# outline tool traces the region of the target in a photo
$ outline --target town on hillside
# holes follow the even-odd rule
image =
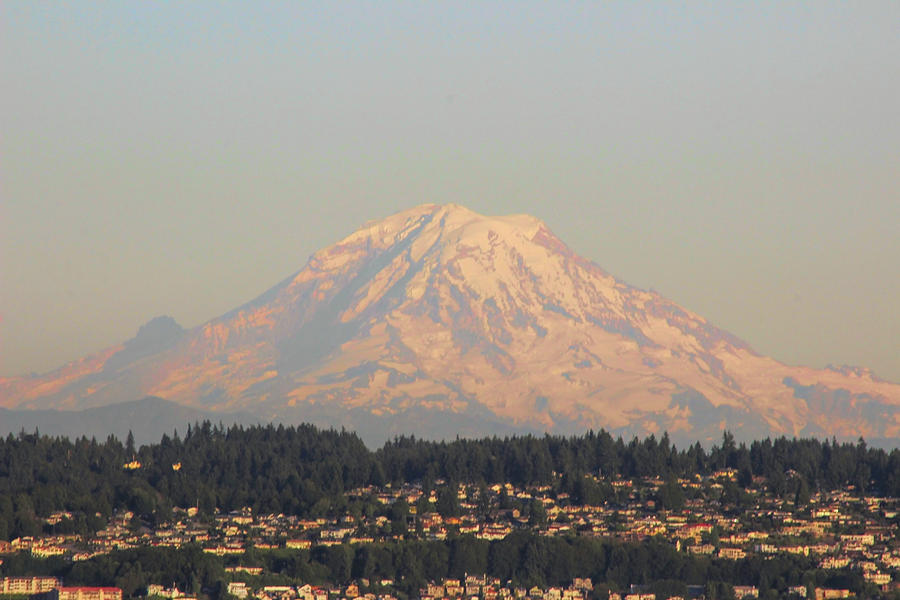
[[[373,546],[417,540],[425,542],[468,538],[496,542],[522,531],[548,538],[597,538],[637,544],[650,542],[666,544],[678,553],[724,563],[753,560],[767,561],[786,556],[805,557],[824,573],[842,573],[862,581],[868,590],[887,595],[900,592],[900,500],[858,493],[852,486],[837,491],[810,494],[800,489],[793,499],[770,495],[759,480],[740,487],[735,469],[723,469],[705,476],[665,481],[659,478],[605,479],[599,474],[587,475],[576,495],[560,492],[552,486],[476,485],[450,484],[446,481],[363,487],[346,492],[355,509],[342,515],[305,519],[283,514],[256,514],[250,509],[207,513],[194,507],[176,509],[168,522],[151,524],[126,511],[116,513],[100,531],[88,536],[52,531],[72,515],[58,510],[45,519],[47,534],[0,541],[0,556],[11,564],[13,556],[30,555],[34,564],[54,558],[75,563],[128,549],[196,547],[224,562],[225,576],[223,595],[264,600],[334,600],[360,597],[369,600],[396,600],[399,583],[390,577],[359,577],[344,585],[296,580],[269,569],[264,558],[268,552],[311,552],[329,546]],[[477,600],[585,600],[597,598],[648,600],[659,598],[759,597],[758,586],[733,584],[718,593],[703,585],[686,585],[671,595],[654,591],[650,585],[636,580],[617,587],[577,577],[567,587],[528,585],[522,581],[504,581],[477,573],[463,577],[424,582],[415,595],[422,600],[460,599]],[[122,600],[122,589],[64,586],[62,581],[35,573],[20,573],[3,578],[0,594],[32,597],[36,600]],[[858,590],[794,582],[777,591],[784,598],[851,598]],[[137,591],[140,596],[190,600],[209,589],[180,590],[168,581],[155,581]],[[611,486],[612,496],[598,502],[593,491],[600,485]],[[126,469],[140,469],[140,464],[126,464]]]

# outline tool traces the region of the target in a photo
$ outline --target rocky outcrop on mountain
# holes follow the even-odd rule
[[[169,319],[153,320],[131,341],[43,376],[0,380],[0,406],[31,409],[95,407],[151,395],[203,410],[249,412],[263,419],[379,427],[378,432],[447,437],[456,431],[471,435],[524,431],[573,433],[590,428],[637,434],[668,432],[677,439],[717,439],[725,427],[746,438],[777,434],[900,439],[900,385],[879,380],[865,369],[791,367],[755,353],[746,343],[656,293],[631,287],[573,252],[540,221],[530,216],[485,217],[457,205],[424,205],[368,224],[336,244],[314,254],[303,269],[248,304],[193,329],[183,330]]]

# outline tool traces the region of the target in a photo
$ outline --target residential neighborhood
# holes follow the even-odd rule
[[[52,534],[52,528],[73,515],[58,511],[45,520],[50,534],[0,541],[0,554],[28,553],[36,558],[61,557],[69,561],[83,561],[118,550],[146,547],[182,547],[198,544],[203,552],[224,558],[229,581],[227,593],[238,598],[322,600],[361,597],[388,600],[395,598],[392,581],[357,581],[348,586],[319,587],[302,582],[280,585],[264,584],[266,573],[257,557],[262,552],[277,550],[303,551],[322,546],[375,544],[412,539],[444,540],[466,535],[483,540],[502,540],[515,531],[526,530],[548,537],[579,536],[638,542],[649,540],[663,541],[682,553],[728,562],[795,554],[813,558],[820,569],[861,573],[863,578],[884,592],[900,590],[900,500],[856,493],[852,488],[790,500],[765,494],[763,486],[737,487],[735,470],[727,469],[705,477],[677,480],[678,497],[674,503],[661,495],[668,483],[658,478],[604,480],[598,474],[588,483],[608,485],[613,494],[599,504],[585,504],[551,486],[517,487],[510,485],[452,485],[444,481],[352,489],[345,494],[353,509],[344,514],[305,519],[283,514],[257,514],[249,507],[234,511],[205,513],[194,507],[174,509],[171,520],[151,526],[130,512],[117,512],[96,535]],[[584,600],[597,597],[591,580],[575,580],[570,587],[530,588],[473,574],[461,580],[432,581],[418,592],[422,600],[450,598],[560,600]],[[59,581],[7,577],[3,579],[0,594],[22,594],[64,600],[119,600],[112,595],[68,592]],[[793,586],[792,596],[835,598],[850,594],[847,590]],[[604,590],[610,598],[650,600],[656,596],[635,583],[625,590]],[[160,581],[146,589],[147,596],[189,599],[191,595]],[[755,586],[733,586],[735,598],[759,596]],[[691,597],[703,597],[706,590],[689,587]]]

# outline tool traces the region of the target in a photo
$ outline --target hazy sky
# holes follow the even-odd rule
[[[365,221],[425,202],[457,202],[485,214],[530,213],[542,219],[574,249],[629,283],[656,290],[751,343],[759,351],[791,364],[861,363],[894,382],[900,380],[900,2],[449,3],[1,2],[0,24],[0,375],[41,372],[133,336],[142,323],[164,313],[190,328],[250,299],[303,266],[309,254],[351,232]]]

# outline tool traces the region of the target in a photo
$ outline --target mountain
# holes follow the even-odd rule
[[[168,317],[153,319],[132,340],[40,376],[0,379],[0,407],[82,410],[152,395],[200,410],[221,413],[246,411],[261,419],[355,427],[369,440],[404,433],[436,437],[549,431],[567,434],[599,427],[624,434],[669,433],[677,440],[718,439],[726,427],[745,439],[775,434],[900,439],[900,385],[882,381],[865,369],[792,367],[756,353],[745,342],[659,295],[630,286],[574,253],[540,221],[530,216],[485,217],[457,205],[424,205],[368,224],[341,241],[314,254],[303,269],[249,303],[193,329],[184,330]]]

